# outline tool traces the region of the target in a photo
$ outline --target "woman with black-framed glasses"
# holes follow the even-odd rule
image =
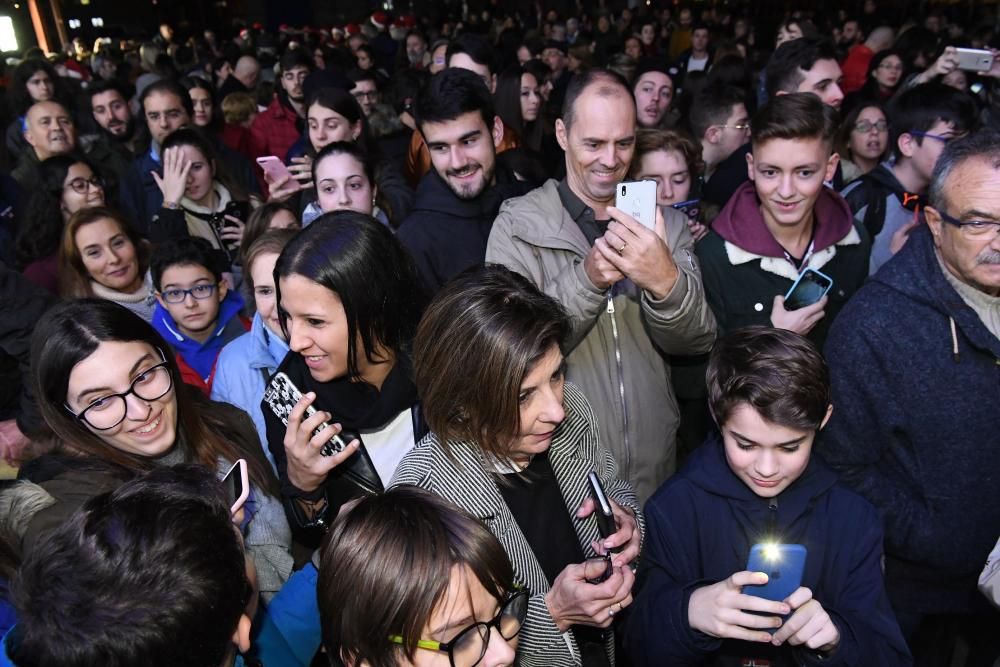
[[[291,532],[284,517],[277,480],[262,453],[254,426],[246,414],[228,404],[210,402],[182,381],[180,370],[168,346],[151,325],[123,307],[106,299],[87,298],[63,303],[50,310],[37,325],[32,342],[32,370],[42,416],[55,437],[52,450],[28,462],[18,476],[35,485],[20,485],[11,491],[16,498],[43,490],[55,501],[31,515],[22,525],[22,551],[31,551],[40,535],[65,521],[72,512],[91,497],[113,489],[135,475],[160,466],[196,462],[222,475],[239,459],[247,460],[250,484],[244,530],[248,552],[254,559],[265,600],[278,590],[292,572]],[[13,500],[5,498],[0,507],[8,508]]]
[[[412,486],[399,486],[380,496],[366,497],[337,516],[322,551],[317,588],[323,643],[331,666],[360,667],[495,667],[514,664],[517,638],[527,615],[529,594],[515,586],[513,568],[500,542],[478,519],[436,495]],[[366,604],[356,603],[362,595]]]
[[[16,267],[33,281],[55,293],[59,294],[59,274],[58,257],[60,242],[66,225],[73,214],[81,210],[105,205],[106,201],[115,199],[113,194],[105,191],[106,184],[95,166],[82,157],[67,154],[49,157],[38,164],[36,186],[31,192],[26,209],[19,222],[16,243]]]

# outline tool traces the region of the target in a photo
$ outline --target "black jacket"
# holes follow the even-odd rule
[[[459,199],[433,168],[418,183],[413,209],[398,230],[397,236],[414,260],[429,293],[434,294],[449,280],[468,268],[484,264],[487,242],[501,203],[507,199],[525,194],[531,189],[528,183],[517,180],[510,170],[498,163],[496,169],[496,184],[488,188],[479,197],[469,200]]]
[[[42,429],[43,425],[31,386],[30,355],[31,338],[35,325],[47,309],[57,302],[54,297],[19,273],[0,263],[0,420],[16,419],[18,428],[27,435]]]

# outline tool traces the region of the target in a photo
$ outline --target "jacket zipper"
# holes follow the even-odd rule
[[[623,438],[625,459],[623,463],[624,478],[630,478],[629,420],[625,396],[624,378],[620,345],[613,298],[613,293],[609,293],[608,298],[607,312],[610,316],[618,375],[619,391],[623,420]]]
[[[769,509],[769,539],[773,540],[777,540],[778,510],[778,503],[777,498],[771,498],[768,505]]]

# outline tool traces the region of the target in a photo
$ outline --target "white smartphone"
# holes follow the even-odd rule
[[[249,493],[249,484],[247,462],[243,459],[238,459],[223,478],[222,482],[227,501],[230,506],[230,513],[235,515],[244,504],[248,497]]]
[[[966,71],[977,72],[990,70],[992,68],[994,59],[991,51],[982,49],[956,48],[958,60],[958,68]]]
[[[263,156],[256,159],[257,163],[267,175],[271,183],[277,182],[284,178],[292,178],[292,175],[285,164],[277,156]]]
[[[649,180],[622,182],[616,187],[616,200],[615,207],[627,214],[651,230],[655,230],[655,225],[657,201],[657,185],[655,181]]]

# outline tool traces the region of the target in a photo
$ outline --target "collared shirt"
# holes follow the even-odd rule
[[[611,219],[596,220],[594,211],[572,191],[565,178],[557,186],[558,193],[563,207],[578,225],[590,244],[593,245],[597,238],[603,236]]]

